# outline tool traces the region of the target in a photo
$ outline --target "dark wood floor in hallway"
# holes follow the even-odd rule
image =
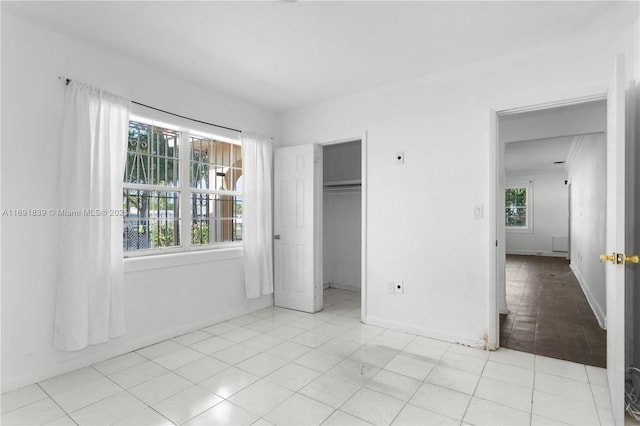
[[[569,268],[569,262],[563,258],[552,257],[508,255],[506,267],[506,292],[509,314],[501,316],[500,346],[508,348],[600,367],[606,367],[606,331],[601,329],[576,278]]]

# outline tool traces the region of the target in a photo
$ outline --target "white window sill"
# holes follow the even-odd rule
[[[179,266],[220,261],[241,258],[243,257],[243,247],[232,247],[234,248],[217,249],[175,253],[127,258],[124,259],[124,273],[156,269],[169,268]]]

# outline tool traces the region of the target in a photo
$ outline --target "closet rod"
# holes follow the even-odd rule
[[[361,184],[326,184],[322,186],[325,188],[335,188],[354,187],[361,187]]]
[[[141,106],[161,112],[178,117],[192,121],[228,130],[237,132],[242,134],[242,131],[237,129],[232,128],[216,124],[200,120],[174,113],[158,108],[151,106],[132,100],[131,101],[132,103]],[[72,79],[62,76],[57,76],[61,80],[65,80],[65,84],[68,85],[71,83]]]
[[[361,189],[361,185],[357,184],[351,184],[349,185],[324,185],[323,187],[323,191],[328,192],[335,192],[346,191],[355,190],[355,189],[359,190]]]

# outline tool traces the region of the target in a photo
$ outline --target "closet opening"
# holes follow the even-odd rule
[[[324,311],[347,313],[355,318],[361,319],[362,264],[362,141],[358,140],[327,144],[323,145],[323,218],[322,222]]]

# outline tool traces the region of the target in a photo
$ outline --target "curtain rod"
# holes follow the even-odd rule
[[[237,129],[232,128],[204,121],[188,117],[151,106],[132,100],[131,101],[132,103],[141,106],[161,112],[178,117],[192,121],[232,131],[235,131],[242,134],[242,131]],[[71,83],[72,79],[62,76],[58,76],[59,80],[64,80],[67,87]]]

